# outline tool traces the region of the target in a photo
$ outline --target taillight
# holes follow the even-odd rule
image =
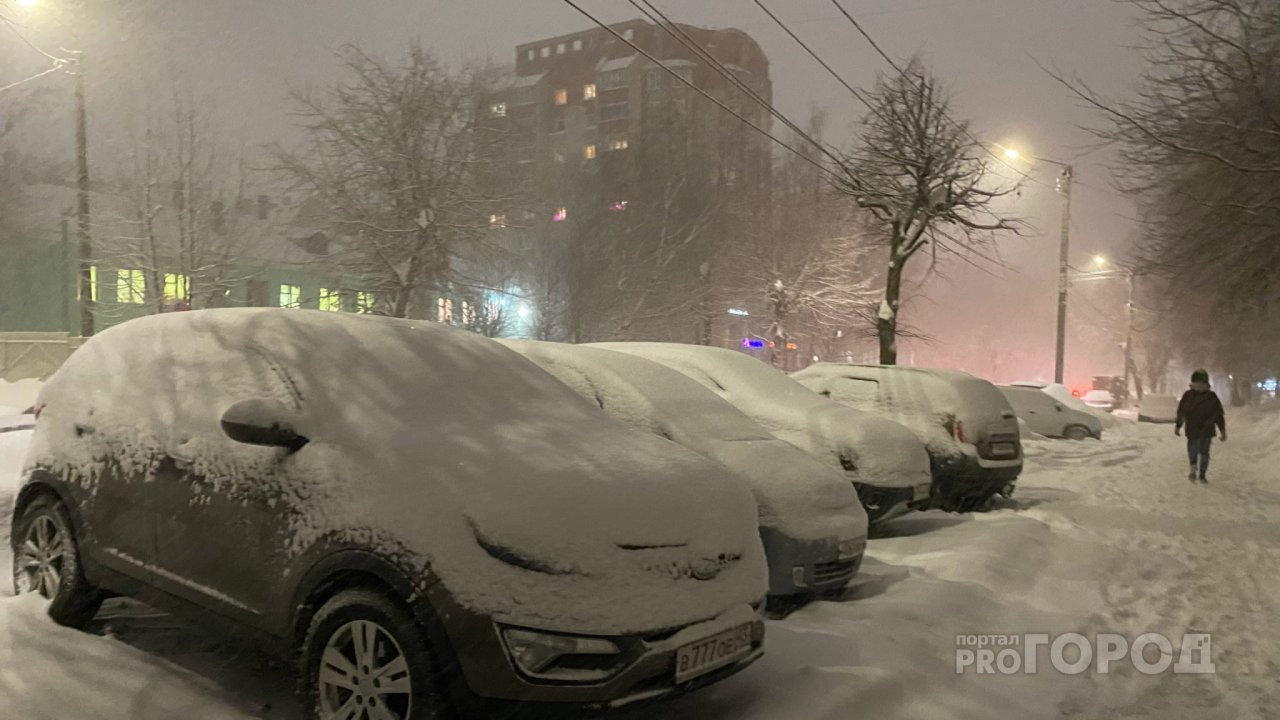
[[[965,434],[962,420],[957,419],[954,423],[954,439],[960,442],[967,442]]]

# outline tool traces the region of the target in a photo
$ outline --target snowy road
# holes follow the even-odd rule
[[[1193,486],[1184,479],[1182,445],[1167,426],[1123,425],[1100,443],[1028,441],[1028,464],[1014,505],[983,515],[918,514],[896,521],[886,538],[873,539],[864,571],[844,602],[819,602],[770,625],[767,658],[735,679],[667,705],[624,713],[620,717],[686,720],[898,718],[1280,718],[1280,449],[1280,407],[1234,419],[1231,443],[1216,446],[1210,486]],[[0,600],[0,704],[14,717],[34,719],[296,718],[285,670],[216,638],[204,637],[179,621],[127,607],[103,610],[100,638],[51,626],[35,602],[3,596]],[[1148,630],[1177,638],[1185,632],[1211,632],[1216,675],[1145,675],[1123,662],[1106,674],[1063,675],[1044,665],[1035,675],[959,675],[954,671],[957,634],[1118,633],[1131,639]],[[21,440],[0,435],[0,502],[7,506]],[[9,557],[3,555],[0,566],[7,576]]]

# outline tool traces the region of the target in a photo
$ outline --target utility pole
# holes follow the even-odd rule
[[[1073,166],[1063,163],[1058,182],[1058,190],[1062,199],[1058,294],[1057,326],[1055,362],[1055,382],[1062,385],[1064,378],[1066,325],[1069,279],[1069,245],[1071,189],[1073,174]]]
[[[1132,343],[1134,327],[1134,295],[1135,277],[1132,270],[1126,270],[1125,274],[1128,284],[1128,296],[1126,308],[1126,333],[1124,345],[1124,385],[1126,396],[1128,395],[1131,375],[1132,355]],[[1141,400],[1141,389],[1140,382],[1137,391],[1137,398]]]
[[[93,256],[91,232],[87,138],[87,124],[84,80],[85,68],[83,53],[77,53],[75,83],[77,178],[77,234],[79,249],[78,275],[80,316],[80,333],[82,337],[91,337],[95,331],[95,307],[93,287]]]

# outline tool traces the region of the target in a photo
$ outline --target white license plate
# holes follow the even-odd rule
[[[1011,457],[1017,455],[1016,445],[1013,443],[1004,442],[1002,443],[993,443],[992,448],[992,456],[1007,456]]]
[[[752,629],[750,624],[744,624],[713,636],[681,647],[677,649],[675,679],[677,683],[682,683],[730,664],[750,654]]]

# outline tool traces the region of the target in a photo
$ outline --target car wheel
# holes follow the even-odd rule
[[[1076,441],[1081,441],[1092,437],[1092,435],[1088,429],[1082,426],[1071,426],[1065,429],[1065,438]]]
[[[301,656],[302,686],[307,719],[317,720],[370,718],[380,720],[426,720],[445,716],[447,704],[438,690],[432,662],[424,634],[407,610],[381,593],[367,589],[353,589],[340,592],[323,605],[313,618],[303,644]]]
[[[78,547],[68,513],[61,502],[51,496],[42,496],[31,502],[14,525],[11,537],[13,556],[13,577],[15,594],[38,593],[50,600],[48,614],[56,623],[75,628],[82,628],[93,618],[102,603],[103,595],[86,580],[79,560]]]

